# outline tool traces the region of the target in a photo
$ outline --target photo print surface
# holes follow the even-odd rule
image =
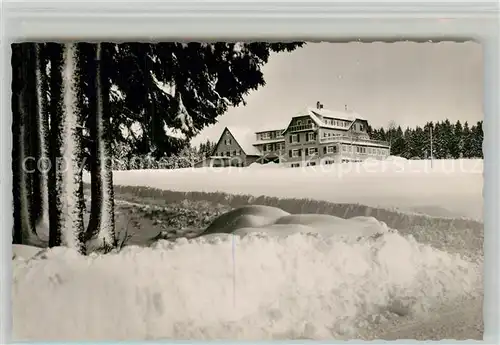
[[[12,45],[12,76],[13,280],[12,285],[13,341],[260,340],[399,340],[483,339],[483,151],[483,68],[481,44],[470,42],[402,42],[390,43],[268,42],[53,43],[17,43]]]

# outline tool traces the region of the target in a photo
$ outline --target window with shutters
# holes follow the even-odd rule
[[[292,134],[290,138],[290,142],[293,143],[298,143],[299,141],[299,135],[297,134]]]
[[[310,141],[315,141],[315,133],[308,133],[307,137],[307,141],[312,142]]]
[[[317,148],[308,148],[308,154],[309,156],[313,156],[317,154],[318,153]]]
[[[300,156],[299,150],[297,149],[291,151],[292,153],[292,157],[296,158]]]

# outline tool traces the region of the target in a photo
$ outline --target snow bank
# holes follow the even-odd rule
[[[264,195],[282,198],[306,198],[341,203],[361,204],[373,207],[392,209],[396,208],[410,211],[415,209],[426,210],[436,209],[432,216],[439,216],[438,212],[443,212],[443,216],[466,217],[476,219],[483,219],[483,160],[435,160],[431,163],[427,160],[411,160],[393,159],[385,161],[370,161],[362,163],[347,163],[303,168],[261,169],[237,168],[207,168],[168,170],[150,170],[118,171],[114,173],[114,181],[116,185],[145,186],[174,191],[224,192],[234,194]]]
[[[13,310],[13,340],[78,341],[175,339],[198,340],[222,339],[243,340],[354,338],[359,330],[394,314],[423,313],[431,306],[481,292],[481,266],[422,244],[396,233],[386,233],[376,238],[365,238],[353,243],[300,234],[283,237],[273,237],[262,234],[249,234],[243,237],[225,234],[210,238],[201,237],[193,240],[161,241],[152,248],[127,247],[120,253],[85,257],[65,248],[50,249],[36,259],[13,261],[14,278],[12,288]]]

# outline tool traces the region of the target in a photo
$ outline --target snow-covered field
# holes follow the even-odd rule
[[[31,260],[22,259],[34,254],[24,247],[13,261],[14,282],[13,291],[14,340],[81,340],[210,339],[255,340],[278,339],[331,339],[374,338],[398,319],[423,320],[443,306],[452,306],[482,295],[482,260],[474,253],[438,250],[430,241],[417,242],[411,235],[391,230],[383,223],[368,217],[325,223],[326,218],[286,217],[269,223],[253,216],[244,222],[231,224],[244,237],[226,234],[172,242],[160,241],[149,247],[128,246],[117,254],[81,256],[63,248],[44,252]],[[482,161],[435,161],[431,170],[429,161],[406,161],[392,159],[383,163],[365,163],[341,167],[294,169],[271,166],[217,169],[187,169],[175,171],[132,171],[115,173],[115,184],[144,186],[183,191],[218,191],[259,195],[319,199],[404,209],[435,215],[482,218]],[[346,228],[367,236],[360,238],[329,236],[345,232]],[[450,239],[464,236],[463,232],[450,228]],[[291,230],[289,237],[275,236],[281,229]],[[302,228],[314,234],[299,233]]]
[[[362,163],[338,164],[299,168],[284,168],[276,164],[260,165],[256,164],[246,168],[209,168],[166,170],[148,170],[120,171],[115,173],[114,180],[116,185],[146,186],[177,191],[197,191],[234,193],[282,197],[318,199],[340,203],[357,203],[367,205],[421,212],[437,216],[467,217],[475,219],[482,219],[483,199],[482,195],[483,181],[483,160],[436,160],[432,163],[428,160],[407,160],[391,157],[385,161],[369,161]]]

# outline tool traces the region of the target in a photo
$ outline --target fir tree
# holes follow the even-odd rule
[[[462,149],[463,157],[466,158],[472,158],[474,154],[473,153],[473,139],[472,135],[468,122],[465,122],[463,128],[463,145]]]
[[[451,143],[450,147],[451,155],[454,159],[457,159],[463,156],[463,130],[462,125],[460,121],[457,121],[453,129],[454,133],[452,137]]]
[[[472,151],[472,157],[477,158],[483,158],[483,150],[482,148],[484,135],[482,127],[482,121],[478,121],[476,125],[471,128],[472,139],[471,140],[472,148],[471,153]]]
[[[423,128],[424,140],[424,147],[423,151],[424,155],[423,154],[422,158],[428,158],[435,157],[434,151],[435,133],[434,123],[432,122],[427,122]],[[431,136],[431,130],[432,132],[432,139]],[[431,143],[431,138],[432,140],[432,146]],[[431,150],[431,145],[432,147],[432,153]]]

